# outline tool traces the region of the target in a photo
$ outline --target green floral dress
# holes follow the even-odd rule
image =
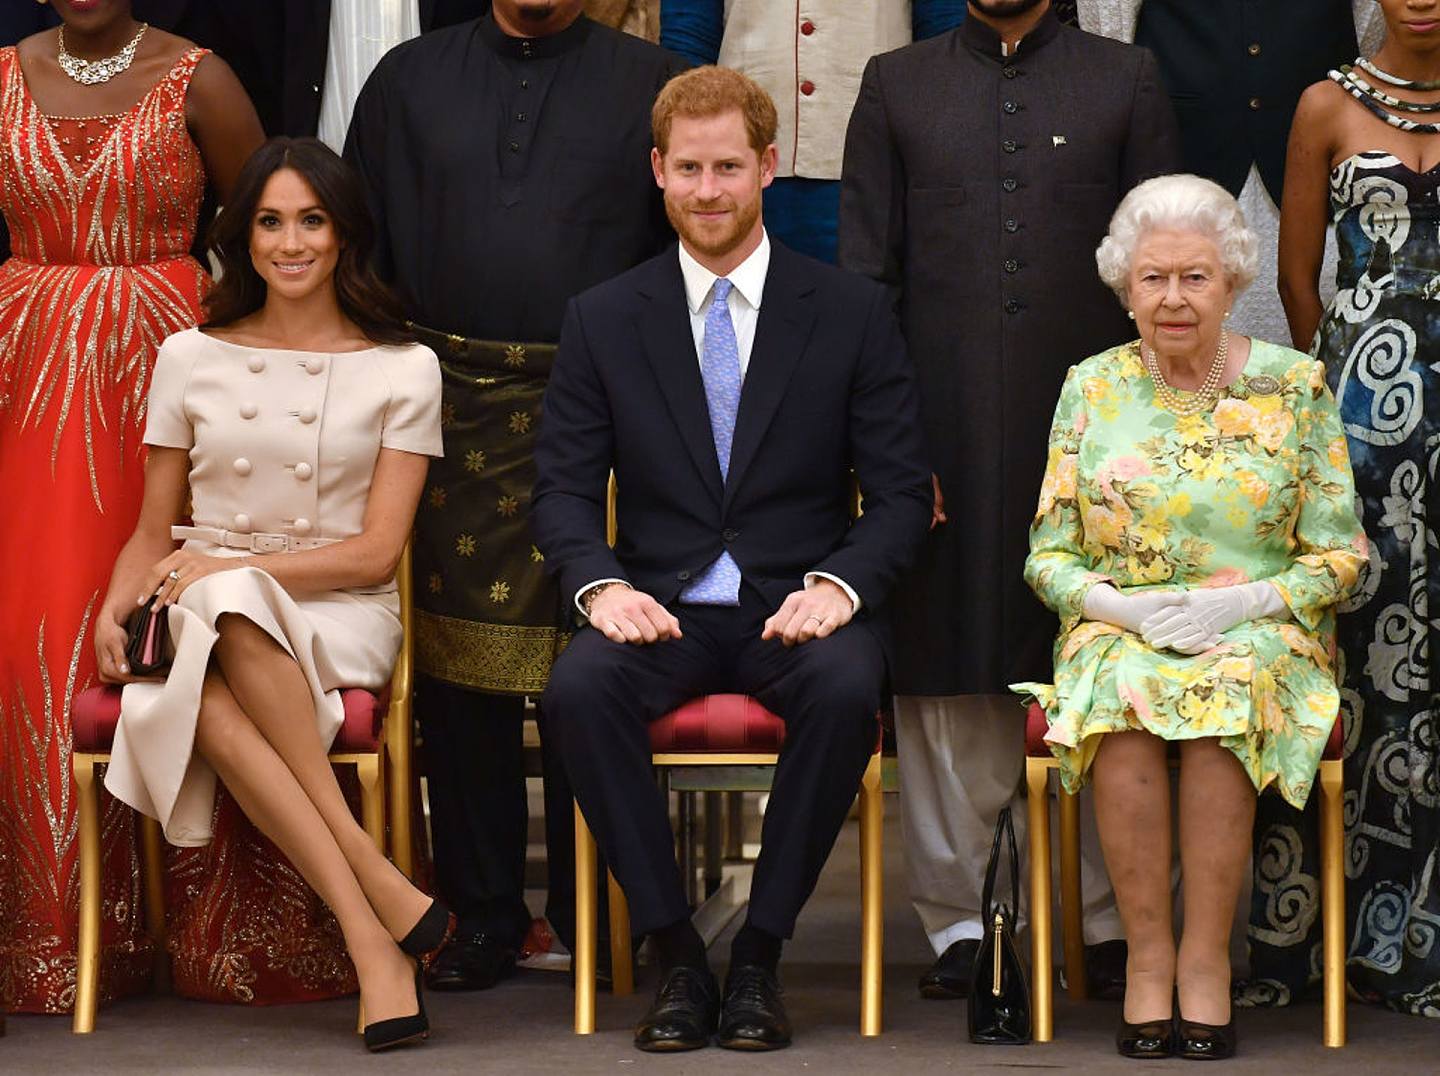
[[[1334,673],[1334,606],[1351,592],[1368,557],[1366,540],[1354,510],[1354,490],[1344,433],[1320,363],[1292,350],[1256,340],[1240,379],[1223,391],[1212,412],[1182,418],[1158,405],[1136,341],[1092,357],[1069,370],[1052,424],[1047,468],[1031,533],[1026,581],[1062,621],[1054,652],[1055,684],[1012,684],[1044,705],[1050,725],[1047,735],[1068,791],[1082,785],[1104,732],[1144,729],[1167,740],[1215,737],[1238,757],[1259,791],[1274,782],[1287,801],[1302,808],[1340,704]],[[1237,584],[1266,579],[1280,589],[1294,620],[1261,619],[1236,625],[1215,648],[1195,656],[1150,648],[1138,634],[1081,617],[1084,597],[1094,584],[1107,580],[1123,593]]]

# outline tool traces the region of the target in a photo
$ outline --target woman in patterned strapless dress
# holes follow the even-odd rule
[[[1345,748],[1348,980],[1362,996],[1403,1011],[1440,1018],[1440,718],[1432,663],[1440,654],[1432,618],[1440,608],[1440,556],[1436,536],[1440,497],[1433,489],[1440,450],[1440,123],[1440,0],[1379,0],[1388,32],[1375,56],[1347,65],[1304,93],[1292,128],[1281,226],[1281,288],[1295,344],[1322,359],[1347,432],[1364,527],[1372,543],[1369,569],[1339,620]],[[1297,939],[1288,959],[1267,960],[1260,986],[1284,995],[1319,972],[1318,942],[1300,940],[1317,921],[1312,838],[1297,827],[1276,829],[1265,854],[1272,889],[1256,897],[1269,902],[1274,935]],[[1326,223],[1334,219],[1341,251],[1337,298],[1322,312],[1315,284]]]
[[[169,334],[195,324],[208,275],[189,255],[207,169],[222,196],[262,135],[248,100],[227,66],[188,42],[135,22],[127,0],[81,5],[55,0],[64,33],[48,30],[0,52],[0,200],[15,253],[0,270],[0,598],[0,1006],[26,1011],[65,1011],[74,1003],[77,894],[76,804],[70,788],[70,697],[96,680],[91,624],[116,554],[134,525],[143,487],[141,429],[155,348]],[[103,976],[107,996],[130,992],[148,982],[154,957],[139,904],[132,812],[115,804],[104,814]]]

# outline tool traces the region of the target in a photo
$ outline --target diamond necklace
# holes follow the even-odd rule
[[[111,56],[93,60],[77,57],[66,50],[63,24],[58,30],[58,63],[64,73],[74,81],[83,85],[93,85],[107,82],[130,67],[134,59],[137,48],[149,24],[141,23],[137,33],[120,51]]]
[[[1163,407],[1182,418],[1209,411],[1218,400],[1219,383],[1228,361],[1228,333],[1222,329],[1219,344],[1210,368],[1199,389],[1185,398],[1166,381],[1160,369],[1154,350],[1142,341],[1140,347],[1145,367],[1153,383],[1156,397]]]

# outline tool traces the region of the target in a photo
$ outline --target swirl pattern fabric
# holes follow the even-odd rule
[[[1325,363],[1349,444],[1364,527],[1372,542],[1369,566],[1339,619],[1342,713],[1346,735],[1345,800],[1349,983],[1362,997],[1407,1012],[1440,1018],[1440,743],[1431,656],[1440,653],[1432,612],[1440,607],[1440,561],[1436,552],[1436,500],[1430,493],[1440,452],[1440,167],[1420,174],[1387,152],[1371,151],[1348,157],[1331,174],[1331,206],[1341,249],[1338,291],[1321,324],[1314,351]],[[1314,817],[1262,801],[1256,853],[1268,884],[1257,888],[1250,931],[1254,976],[1242,995],[1250,1004],[1285,1003],[1320,977],[1317,831]]]

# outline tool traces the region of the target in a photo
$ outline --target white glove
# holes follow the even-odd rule
[[[1163,609],[1149,616],[1141,625],[1140,632],[1147,643],[1158,650],[1166,648],[1190,655],[1198,654],[1219,644],[1224,633],[1239,624],[1264,617],[1289,618],[1290,611],[1279,591],[1267,581],[1222,587],[1200,588],[1183,593],[1177,607]]]
[[[1101,583],[1092,587],[1086,594],[1082,609],[1084,619],[1105,622],[1139,634],[1148,618],[1179,608],[1185,592],[1155,590],[1126,595],[1107,583]]]

